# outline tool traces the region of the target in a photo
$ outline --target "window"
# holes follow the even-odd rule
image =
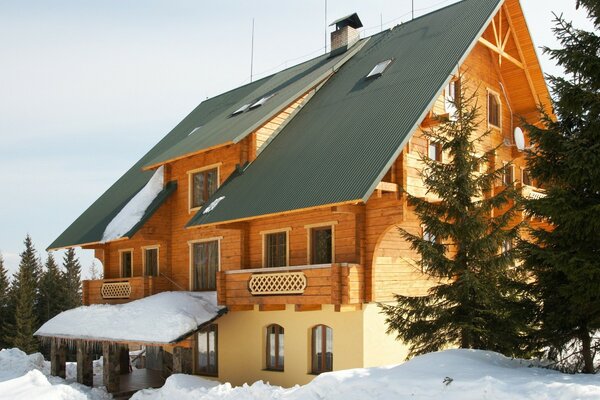
[[[442,161],[442,147],[441,143],[435,142],[433,141],[429,141],[428,148],[428,157],[433,160],[440,162]]]
[[[275,95],[273,94],[271,94],[263,97],[251,105],[250,104],[249,109],[254,109],[263,105],[270,99]]]
[[[190,193],[190,208],[195,209],[203,206],[210,197],[218,189],[218,167],[197,172],[191,173],[190,184],[191,184]]]
[[[459,80],[452,80],[448,85],[445,90],[444,102],[445,106],[445,111],[448,113],[451,120],[456,120],[456,113],[457,109],[456,107],[457,95],[460,90],[460,85]]]
[[[423,231],[423,239],[432,243],[436,243],[437,240],[435,235],[427,231],[427,230],[424,226]]]
[[[126,277],[132,277],[132,252],[133,251],[129,250],[128,251],[124,251],[120,252],[121,270],[121,277],[125,278]]]
[[[325,227],[318,227],[310,229],[311,239],[310,237],[311,247],[311,264],[328,264],[332,263],[332,226],[327,226]]]
[[[382,75],[383,73],[389,66],[392,63],[393,59],[388,59],[377,64],[369,73],[366,77],[367,78],[376,78]]]
[[[500,127],[501,115],[500,108],[500,104],[499,97],[494,93],[488,92],[488,124],[496,127]]]
[[[287,231],[282,232],[270,233],[264,235],[264,241],[265,267],[269,268],[287,266]]]
[[[514,182],[514,166],[509,164],[505,162],[504,164],[502,176],[502,182],[504,186],[511,186]]]
[[[248,109],[249,109],[251,104],[245,104],[232,113],[231,116],[234,116],[240,114],[244,112]]]
[[[525,185],[532,186],[532,182],[528,169],[521,169],[522,179],[522,184]]]
[[[267,327],[266,346],[266,366],[267,370],[284,371],[284,328],[276,324],[272,324]]]
[[[318,325],[312,328],[312,340],[311,338],[312,346],[311,362],[312,364],[312,373],[317,374],[324,372],[333,371],[333,349],[332,340],[333,342],[332,328],[324,325]]]
[[[144,276],[158,276],[158,254],[159,250],[156,246],[155,248],[148,248],[144,249]]]
[[[216,290],[216,275],[219,268],[219,240],[213,240],[211,241],[206,241],[191,244],[192,260],[191,283],[192,290],[197,291],[207,291]]]
[[[201,329],[197,335],[196,373],[204,375],[218,376],[218,328],[216,324],[212,324],[202,329]]]

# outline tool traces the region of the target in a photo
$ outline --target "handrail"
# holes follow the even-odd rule
[[[164,274],[159,272],[159,275],[163,277],[169,281],[172,284],[178,288],[182,291],[186,291],[186,289],[181,286],[174,281],[170,278]]]

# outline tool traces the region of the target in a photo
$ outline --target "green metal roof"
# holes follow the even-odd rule
[[[464,60],[501,4],[501,0],[464,0],[375,36],[325,84],[243,173],[222,186],[212,198],[224,197],[213,210],[205,214],[203,208],[189,221],[188,226],[211,224],[330,204],[337,204],[356,200],[366,201],[407,142],[460,63]],[[393,62],[378,79],[364,78],[377,63],[392,58]]]
[[[282,111],[283,107],[293,102],[303,94],[323,80],[337,69],[353,54],[349,52],[335,57],[324,55],[290,68],[257,82],[246,90],[242,92],[236,90],[222,95],[219,107],[212,114],[195,117],[196,125],[188,130],[188,135],[147,162],[145,167],[150,167],[206,149],[229,143],[237,143]],[[269,95],[274,95],[262,105],[233,116],[231,115],[243,106],[248,106]]]

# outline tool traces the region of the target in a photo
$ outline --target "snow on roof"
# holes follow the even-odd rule
[[[112,220],[107,226],[104,232],[101,242],[104,243],[121,237],[132,229],[142,218],[146,210],[152,202],[164,188],[164,166],[160,166],[156,171],[148,182],[121,210]]]
[[[164,292],[125,304],[115,305],[96,305],[84,306],[63,312],[42,325],[34,335],[38,336],[113,341],[146,342],[159,343],[174,343],[196,330],[202,325],[218,317],[224,312],[225,308],[217,305],[216,292]]]

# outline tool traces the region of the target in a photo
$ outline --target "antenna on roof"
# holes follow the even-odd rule
[[[325,43],[324,50],[325,55],[327,52],[327,47],[328,33],[328,29],[327,10],[327,0],[325,0],[325,24],[324,37],[325,41],[323,42]]]
[[[250,74],[250,82],[254,81],[253,80],[253,61],[254,41],[254,30],[255,20],[253,17],[252,22],[252,26],[251,45],[251,55]]]

